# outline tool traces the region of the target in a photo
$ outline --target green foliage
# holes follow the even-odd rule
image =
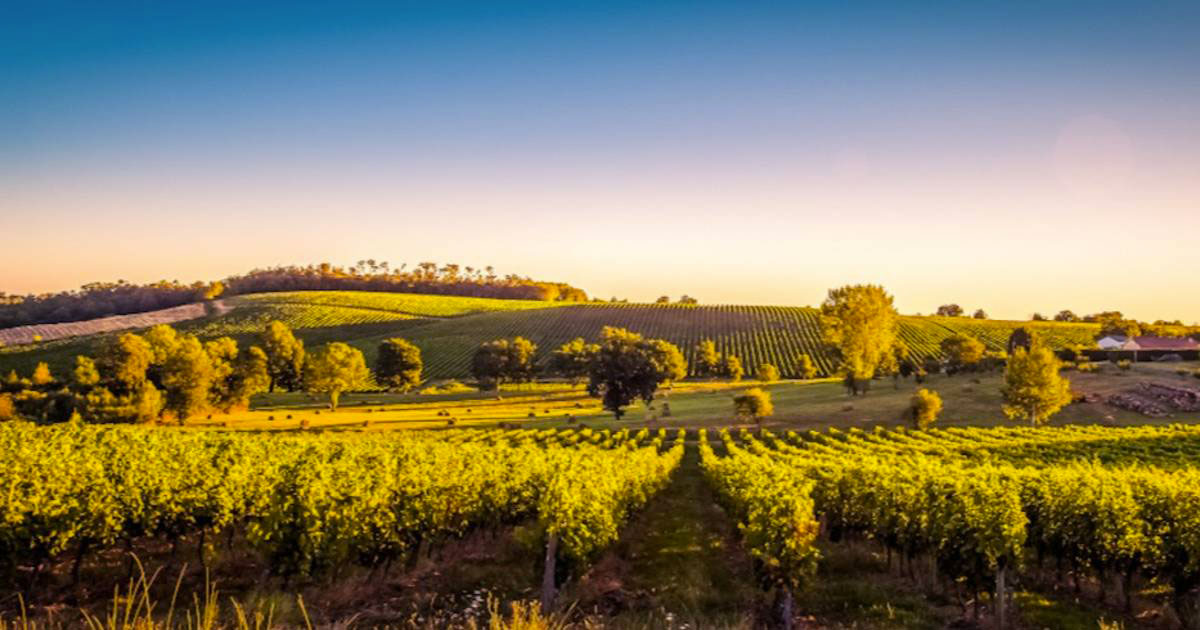
[[[951,304],[943,305],[938,308],[935,315],[949,317],[955,317],[962,316],[964,312],[963,308],[957,304]]]
[[[780,380],[780,372],[777,367],[769,363],[762,363],[757,366],[755,374],[756,379],[762,382],[767,383],[775,382]]]
[[[418,386],[422,377],[423,363],[420,349],[405,339],[399,338],[392,338],[382,341],[379,347],[376,360],[376,379],[378,383],[393,391],[406,392]]]
[[[713,377],[719,374],[722,368],[721,355],[717,350],[715,342],[710,339],[704,339],[696,345],[693,362],[693,368],[697,376],[704,377]]]
[[[677,347],[663,340],[648,339],[624,329],[604,327],[599,348],[590,367],[588,390],[591,395],[601,397],[605,409],[612,412],[618,420],[622,417],[624,408],[639,398],[649,405],[660,385],[686,377],[688,365]]]
[[[984,357],[986,347],[981,342],[974,338],[963,334],[956,334],[943,340],[940,345],[946,359],[954,369],[972,369],[977,366]]]
[[[17,420],[19,418],[16,412],[12,395],[7,393],[0,394],[0,422]]]
[[[32,384],[36,387],[42,387],[50,385],[54,383],[54,379],[50,371],[48,364],[44,362],[39,362],[35,368],[30,379]]]
[[[1009,417],[1027,419],[1034,425],[1043,424],[1071,400],[1070,383],[1060,375],[1060,363],[1049,348],[1036,343],[1029,351],[1019,347],[1009,359],[1005,374],[1005,385],[1003,392],[1005,403],[1002,410]]]
[[[770,393],[760,388],[755,387],[744,391],[733,398],[735,414],[741,418],[748,418],[758,422],[762,418],[772,416],[774,410]]]
[[[811,358],[808,354],[802,354],[798,356],[796,364],[797,366],[797,375],[801,378],[806,380],[815,378],[817,374],[817,369]]]
[[[215,372],[212,359],[198,339],[191,335],[180,338],[162,366],[162,385],[166,395],[165,409],[183,420],[207,410],[210,404],[209,396],[217,376]]]
[[[274,391],[276,387],[282,387],[291,392],[301,387],[305,361],[305,350],[303,341],[297,339],[291,329],[283,322],[275,320],[268,323],[260,338],[260,345],[268,359],[268,373],[270,377],[269,391]]]
[[[745,371],[740,359],[736,356],[732,355],[727,355],[722,359],[720,372],[722,376],[735,382],[739,381],[743,378]]]
[[[131,333],[124,333],[118,337],[102,351],[98,361],[103,375],[116,383],[119,388],[129,391],[140,389],[154,355],[148,342],[139,336]]]
[[[73,374],[73,383],[77,389],[85,390],[98,384],[100,380],[100,375],[95,362],[91,357],[80,355],[76,356],[75,367]]]
[[[562,345],[551,354],[548,365],[548,370],[553,374],[569,380],[575,385],[587,379],[591,362],[599,348],[597,344],[587,344],[583,338],[577,338]]]
[[[323,393],[328,395],[331,409],[337,410],[339,398],[342,393],[368,387],[370,383],[370,374],[362,352],[344,343],[334,342],[317,350],[305,362],[303,379],[305,390],[314,393]]]
[[[921,387],[913,394],[910,405],[914,425],[919,429],[927,429],[936,421],[943,407],[942,398],[935,392]]]
[[[506,382],[529,382],[533,380],[536,369],[534,358],[537,346],[524,337],[516,337],[512,339],[500,339],[484,343],[477,349],[472,360],[471,374],[477,381],[481,390],[498,390],[500,386]]]
[[[874,376],[878,367],[891,352],[898,333],[898,315],[893,305],[893,298],[882,287],[874,285],[855,285],[830,290],[827,298],[821,306],[821,325],[825,340],[835,349],[840,359],[842,370],[858,379],[870,379]]]
[[[738,520],[744,545],[757,560],[763,578],[776,585],[794,589],[800,587],[815,574],[819,557],[816,541],[820,527],[814,515],[814,502],[810,495],[813,483],[786,464],[753,454],[726,441],[729,456],[722,458],[716,456],[708,443],[706,431],[700,430],[701,465],[706,477]]]

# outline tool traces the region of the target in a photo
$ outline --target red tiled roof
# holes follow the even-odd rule
[[[1200,344],[1189,338],[1177,338],[1146,336],[1139,336],[1132,339],[1141,350],[1193,350],[1200,349]]]

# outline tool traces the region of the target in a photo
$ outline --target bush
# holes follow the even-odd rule
[[[933,424],[942,410],[943,404],[939,395],[935,392],[922,388],[915,392],[911,400],[910,411],[916,428],[925,429]]]
[[[1081,360],[1076,364],[1076,368],[1079,372],[1086,373],[1094,373],[1100,371],[1100,365],[1085,360]]]
[[[780,380],[780,372],[778,368],[771,364],[767,363],[763,363],[758,366],[756,370],[756,379],[763,382],[774,382]]]
[[[1132,368],[1132,363],[1129,359],[1118,360],[1116,364],[1118,368],[1123,371],[1130,371]]]
[[[15,420],[18,418],[13,401],[12,396],[8,394],[0,394],[0,421],[6,421]],[[1200,377],[1200,373],[1198,373],[1198,377]]]
[[[769,393],[757,387],[745,391],[741,395],[733,397],[735,412],[740,418],[750,417],[757,423],[762,418],[773,414],[773,407]]]

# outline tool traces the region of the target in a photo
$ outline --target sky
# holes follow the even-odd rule
[[[570,2],[84,2],[3,0],[0,4],[0,291],[23,293],[70,289],[91,281],[207,280],[278,264],[447,261],[575,284],[598,296],[645,300],[688,293],[704,303],[818,304],[829,287],[866,282],[885,285],[903,313],[927,313],[950,301],[1003,318],[1116,309],[1143,319],[1200,319],[1200,2]]]

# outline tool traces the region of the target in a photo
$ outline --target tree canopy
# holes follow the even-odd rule
[[[898,315],[893,304],[893,297],[878,285],[853,285],[830,290],[827,298],[821,306],[821,326],[824,337],[841,360],[841,370],[857,379],[868,379],[873,378],[879,365],[892,350],[898,333]]]
[[[645,339],[640,335],[621,328],[604,327],[595,357],[590,366],[588,390],[590,395],[602,398],[604,408],[612,412],[618,420],[624,415],[624,408],[639,399],[649,404],[660,385],[681,379],[687,375],[687,364],[682,354],[676,346],[663,340]]]
[[[392,391],[407,392],[418,386],[421,382],[423,363],[420,349],[410,342],[402,338],[391,338],[381,342],[378,348],[376,363],[376,382]]]
[[[341,394],[345,392],[364,388],[369,385],[370,375],[362,352],[345,343],[335,342],[318,349],[305,363],[303,380],[306,391],[328,394],[331,408],[336,410]]]
[[[1004,401],[1003,411],[1011,419],[1028,419],[1032,425],[1044,424],[1064,406],[1071,402],[1070,383],[1060,375],[1060,363],[1049,348],[1040,343],[1035,343],[1031,348],[1017,347],[1009,359],[1005,373]]]

